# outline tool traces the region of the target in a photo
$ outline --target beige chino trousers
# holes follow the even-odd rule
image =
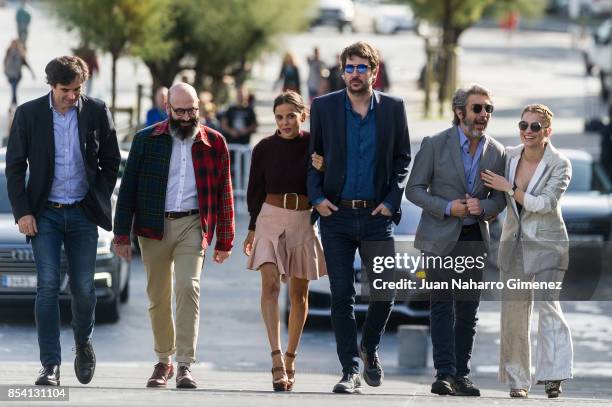
[[[147,277],[147,292],[149,299],[149,312],[154,338],[154,349],[159,359],[165,359],[176,353],[176,362],[194,363],[199,326],[200,277],[205,253],[202,248],[202,233],[199,214],[172,220],[165,219],[163,241],[139,237],[142,258]],[[176,303],[176,328],[172,312],[172,300],[173,284]]]

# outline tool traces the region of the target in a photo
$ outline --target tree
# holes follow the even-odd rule
[[[167,16],[169,4],[169,0],[104,0],[49,0],[50,9],[63,24],[70,30],[76,30],[82,39],[101,51],[110,53],[112,58],[111,110],[116,109],[116,65],[119,58],[124,55],[129,55],[146,57],[156,53],[164,54],[171,45],[163,37],[169,27]]]
[[[485,14],[496,15],[506,12],[517,11],[528,16],[536,16],[542,13],[546,5],[546,0],[406,0],[411,6],[416,17],[429,22],[440,29],[438,60],[439,66],[437,70],[439,89],[438,97],[441,111],[444,103],[448,100],[455,82],[457,65],[456,55],[460,37],[465,31],[479,21]]]
[[[185,70],[193,70],[195,74],[195,87],[199,89],[207,85],[214,94],[218,94],[223,86],[223,78],[230,73],[239,84],[244,80],[249,64],[261,56],[262,52],[275,47],[278,34],[297,31],[306,27],[308,23],[308,11],[312,4],[311,0],[171,0],[171,7],[167,17],[170,28],[166,31],[164,41],[169,44],[166,54],[158,53],[150,54],[143,58],[153,77],[154,88],[161,85],[170,86],[176,75]]]

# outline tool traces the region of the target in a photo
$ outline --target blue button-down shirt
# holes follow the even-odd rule
[[[371,98],[370,106],[365,118],[362,118],[360,114],[354,111],[347,95],[345,97],[346,141],[347,145],[346,178],[344,186],[341,194],[341,199],[352,200],[371,200],[375,199],[374,177],[376,152],[376,134],[375,101],[374,97]]]
[[[476,177],[478,176],[479,164],[484,144],[484,137],[480,138],[476,151],[473,157],[470,153],[470,142],[460,126],[457,126],[458,129],[462,161],[464,170],[464,174],[470,195],[473,193],[476,181]],[[472,217],[465,217],[463,223],[465,225],[469,225],[474,224],[478,221]],[[446,215],[450,217],[450,210],[453,203],[449,201],[446,208]]]
[[[52,185],[48,200],[60,203],[69,204],[83,200],[87,193],[88,188],[83,157],[80,149],[79,140],[77,107],[73,107],[63,114],[54,109],[52,99],[52,93],[49,94],[49,102],[53,115],[53,124],[55,148],[55,159],[54,176]]]

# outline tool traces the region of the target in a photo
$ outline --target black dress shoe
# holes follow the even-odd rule
[[[454,379],[452,376],[443,374],[436,377],[436,381],[432,384],[431,389],[431,393],[442,395],[455,395],[454,384]]]
[[[454,387],[456,397],[457,396],[472,396],[476,397],[480,396],[480,391],[473,383],[468,377],[456,377]]]
[[[35,385],[60,386],[60,365],[46,365],[40,370],[39,375],[35,383]]]
[[[85,345],[76,345],[76,355],[74,363],[75,374],[80,383],[87,384],[91,381],[94,375],[96,363],[95,355],[91,341],[89,340]]]
[[[359,373],[344,373],[340,381],[334,386],[333,391],[335,393],[346,393],[351,394],[360,392],[361,388],[361,379]]]
[[[360,356],[364,364],[363,375],[365,381],[369,386],[376,387],[381,385],[384,377],[384,372],[381,365],[378,355],[376,351],[372,352],[367,352],[362,343],[359,347]]]

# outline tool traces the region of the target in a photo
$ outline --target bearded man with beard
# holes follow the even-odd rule
[[[114,246],[118,256],[131,260],[130,234],[132,225],[140,243],[142,259],[147,277],[147,292],[149,299],[149,311],[154,337],[154,348],[158,361],[146,387],[165,387],[174,372],[171,356],[176,353],[177,368],[176,388],[196,388],[197,384],[191,374],[190,366],[195,360],[199,321],[200,276],[205,253],[217,228],[217,237],[213,261],[222,264],[230,255],[234,237],[233,201],[228,150],[225,140],[221,134],[199,123],[198,107],[199,102],[195,89],[188,84],[178,83],[169,89],[167,108],[168,119],[140,131],[134,137],[120,189],[114,224]],[[176,301],[176,325],[172,313],[173,273],[175,279],[174,290]]]
[[[377,74],[379,59],[378,53],[370,44],[359,42],[346,47],[341,55],[342,75],[346,88],[314,99],[311,108],[310,137],[310,152],[324,157],[325,171],[320,171],[312,164],[309,169],[307,186],[309,198],[316,210],[313,214],[313,223],[319,215],[322,241],[328,272],[332,299],[331,314],[337,345],[337,352],[342,368],[342,377],[332,390],[337,393],[352,393],[360,391],[359,358],[364,361],[364,380],[371,386],[379,386],[383,379],[383,371],[377,352],[393,303],[392,293],[377,301],[370,300],[360,346],[357,342],[357,329],[354,312],[355,296],[355,272],[353,265],[357,248],[363,254],[364,242],[385,242],[382,255],[394,255],[392,222],[399,223],[401,202],[410,164],[410,145],[405,106],[401,99],[373,90],[372,86]]]
[[[426,280],[449,282],[454,279],[482,281],[482,270],[476,267],[472,259],[470,268],[465,260],[485,256],[488,249],[489,237],[488,220],[493,218],[505,208],[505,198],[503,194],[484,185],[480,175],[482,171],[488,170],[503,176],[505,165],[504,147],[484,132],[493,112],[490,91],[478,85],[473,85],[465,89],[457,90],[453,98],[452,107],[454,115],[453,126],[436,135],[424,138],[415,159],[406,190],[406,197],[423,210],[413,245],[428,256],[443,257],[450,256],[458,260],[451,263],[462,266],[455,269],[444,268],[439,265],[426,271]],[[451,288],[430,291],[430,308],[431,334],[436,381],[432,385],[431,392],[438,395],[480,396],[480,391],[469,379],[469,365],[475,334],[480,295],[478,290],[455,290]]]

